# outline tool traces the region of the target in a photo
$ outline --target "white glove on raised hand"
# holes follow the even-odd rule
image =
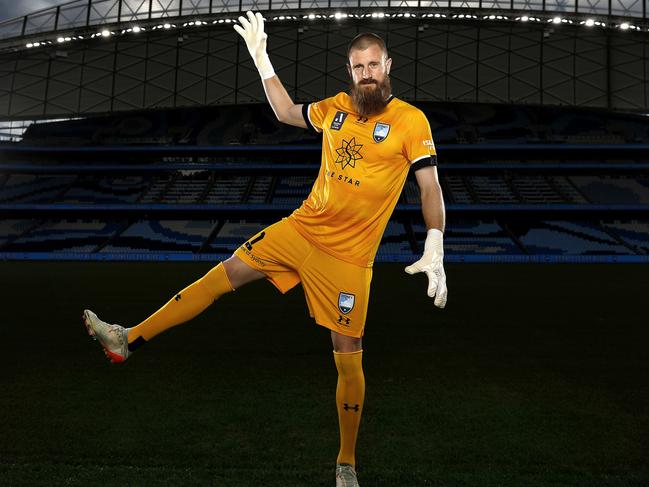
[[[249,20],[246,20],[243,16],[237,17],[242,26],[236,25],[232,26],[244,39],[251,56],[262,78],[265,79],[273,77],[275,73],[266,50],[267,40],[267,35],[264,31],[264,20],[260,12],[254,14],[250,11],[246,11]]]
[[[447,292],[445,272],[443,266],[443,233],[437,229],[430,229],[427,233],[424,252],[423,256],[416,262],[404,269],[409,274],[413,274],[421,272],[425,272],[429,280],[429,284],[427,293],[429,297],[435,297],[434,304],[440,308],[444,308],[447,301]]]

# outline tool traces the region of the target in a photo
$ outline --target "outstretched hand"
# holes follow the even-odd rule
[[[250,10],[246,12],[247,20],[243,16],[237,17],[241,25],[236,24],[233,26],[234,30],[240,34],[246,43],[249,52],[263,80],[269,78],[275,75],[274,70],[267,53],[267,35],[264,31],[264,20],[262,15],[258,11],[255,15]]]

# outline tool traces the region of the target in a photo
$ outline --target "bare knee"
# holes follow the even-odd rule
[[[233,289],[237,289],[250,282],[261,279],[265,277],[263,273],[256,270],[249,266],[235,255],[234,255],[222,262]]]
[[[347,353],[354,352],[362,350],[362,338],[357,338],[344,335],[331,330],[331,335],[333,347],[335,352],[343,353]]]

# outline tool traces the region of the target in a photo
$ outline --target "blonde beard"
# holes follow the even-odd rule
[[[391,93],[391,84],[389,76],[386,76],[382,83],[377,82],[375,88],[365,88],[355,84],[352,79],[350,82],[350,96],[355,107],[359,115],[367,117],[380,113],[388,103],[388,99]]]

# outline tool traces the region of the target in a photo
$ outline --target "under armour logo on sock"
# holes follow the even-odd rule
[[[181,294],[177,294],[175,297],[176,302],[177,301],[181,300]]]
[[[353,405],[355,406],[350,406],[346,403],[344,403],[343,409],[347,411],[349,410],[353,410],[355,412],[359,412],[359,408],[360,409],[358,404]]]

